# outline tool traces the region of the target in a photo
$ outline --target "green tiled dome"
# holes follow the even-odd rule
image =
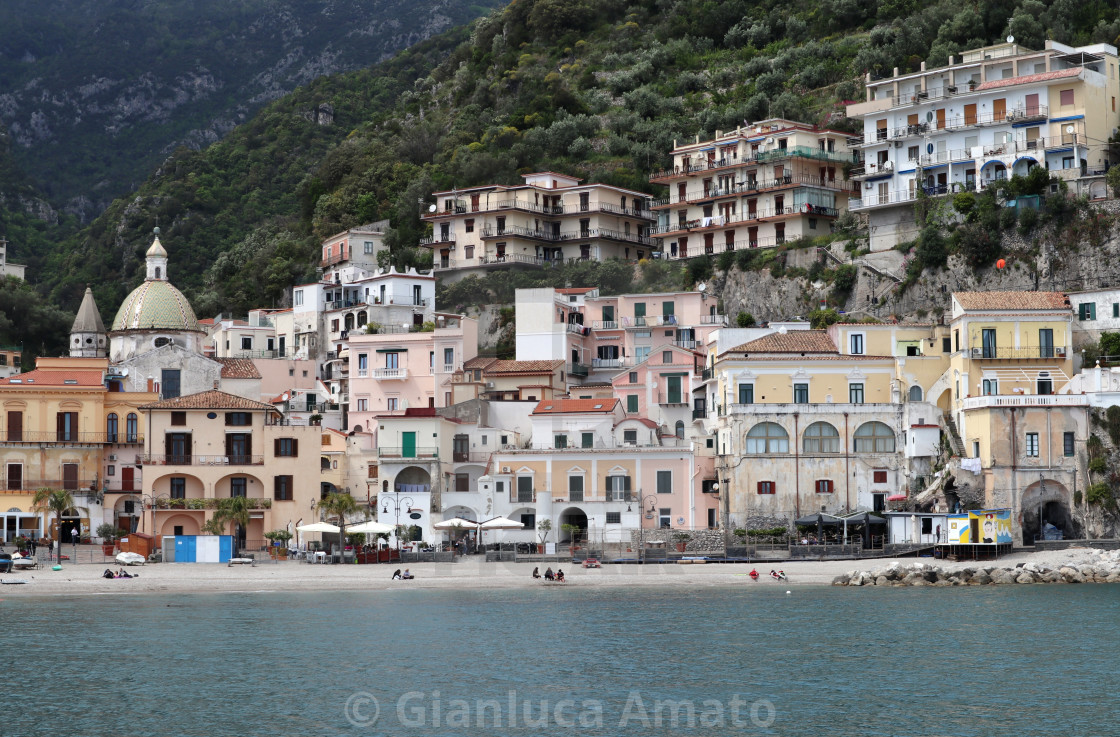
[[[145,330],[201,331],[195,314],[189,303],[179,290],[166,281],[158,280],[148,280],[131,292],[122,304],[112,323],[112,331]]]

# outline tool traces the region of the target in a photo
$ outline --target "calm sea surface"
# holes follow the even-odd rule
[[[0,604],[0,666],[7,682],[0,697],[0,735],[154,735],[724,735],[1120,735],[1120,668],[1120,585],[930,589],[793,588],[791,597],[778,590],[706,589],[694,593],[675,589],[603,590],[556,587],[472,592],[408,590],[362,593],[180,595],[28,600],[6,597]]]

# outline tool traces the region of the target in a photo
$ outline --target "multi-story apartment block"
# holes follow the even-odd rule
[[[1032,51],[1012,42],[964,52],[959,59],[951,56],[946,67],[927,68],[923,61],[919,72],[866,80],[866,101],[848,106],[848,116],[862,120],[862,164],[851,170],[860,192],[848,205],[853,212],[867,213],[872,250],[885,250],[917,236],[912,204],[919,194],[936,197],[962,191],[978,191],[990,183],[1044,165],[1054,176],[1067,182],[1074,193],[1103,198],[1106,192],[1103,176],[1109,165],[1107,141],[1120,124],[1117,48],[1106,43],[1076,48],[1047,40],[1044,51]]]
[[[473,399],[508,401],[536,401],[560,396],[567,392],[566,373],[566,363],[561,359],[531,361],[501,360],[491,357],[477,356],[464,363],[462,369],[452,375],[452,403],[456,404]]]
[[[668,186],[668,196],[651,204],[658,222],[651,232],[661,239],[664,258],[676,259],[750,248],[775,246],[800,237],[828,234],[837,215],[846,209],[850,187],[843,168],[853,162],[847,134],[781,119],[770,119],[725,133],[717,130],[715,139],[684,144],[674,142],[672,169],[651,173],[650,181]]]
[[[548,358],[569,361],[569,374],[577,380],[608,381],[619,371],[642,363],[656,347],[666,345],[693,350],[701,349],[714,331],[727,324],[727,317],[718,312],[718,299],[703,292],[681,292],[601,297],[596,289],[539,289],[517,289],[516,304],[516,350],[519,359]]]
[[[628,370],[618,373],[612,381],[614,394],[622,403],[627,417],[639,417],[651,422],[658,430],[663,444],[683,446],[694,434],[692,430],[693,419],[705,416],[705,399],[700,379],[699,366],[703,360],[701,354],[692,349],[668,344],[660,345],[642,361]]]
[[[389,225],[389,220],[383,220],[347,230],[327,238],[322,244],[321,249],[322,253],[320,265],[324,272],[324,280],[333,281],[333,273],[342,265],[355,266],[372,272],[378,269],[378,254],[389,249],[384,242],[384,237]]]
[[[0,378],[5,378],[20,373],[22,369],[22,347],[18,346],[6,346],[0,345]]]
[[[653,220],[645,194],[604,184],[581,184],[578,178],[550,172],[525,174],[523,186],[491,185],[433,193],[434,202],[422,216],[433,225],[433,236],[423,239],[420,245],[433,249],[433,266],[443,280],[455,280],[471,273],[479,274],[497,268],[534,267],[576,260],[640,259],[649,257],[656,247],[648,232]]]

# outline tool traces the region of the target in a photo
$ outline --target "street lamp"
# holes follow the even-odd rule
[[[152,534],[154,538],[156,530],[154,520],[155,511],[161,500],[170,500],[169,496],[165,494],[139,494],[142,501],[142,507],[147,507],[151,512]],[[141,525],[143,522],[143,515],[141,515]]]
[[[398,553],[400,552],[400,544],[399,515],[402,508],[407,512],[411,512],[413,501],[410,497],[400,498],[398,492],[392,492],[397,496],[393,499],[383,496],[381,501],[382,507],[382,513],[388,514],[391,504],[395,514],[395,523]]]
[[[639,559],[640,563],[644,564],[644,526],[642,522],[642,514],[647,519],[653,519],[655,515],[657,496],[653,494],[642,497],[639,490],[639,495],[636,500],[639,502]],[[633,507],[628,503],[627,511],[631,512]],[[647,510],[645,509],[647,502],[649,506]]]

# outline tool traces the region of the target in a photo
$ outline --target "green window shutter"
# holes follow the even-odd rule
[[[586,433],[582,433],[581,440],[581,444],[583,448],[593,448],[593,433],[584,432]]]
[[[665,470],[659,470],[657,473],[657,493],[662,494],[668,494],[672,493],[672,475],[671,471]]]
[[[638,396],[635,394],[627,395],[627,412],[634,413],[638,412]]]
[[[1113,303],[1112,307],[1113,309],[1113,317],[1116,318],[1120,317],[1120,303]]]

